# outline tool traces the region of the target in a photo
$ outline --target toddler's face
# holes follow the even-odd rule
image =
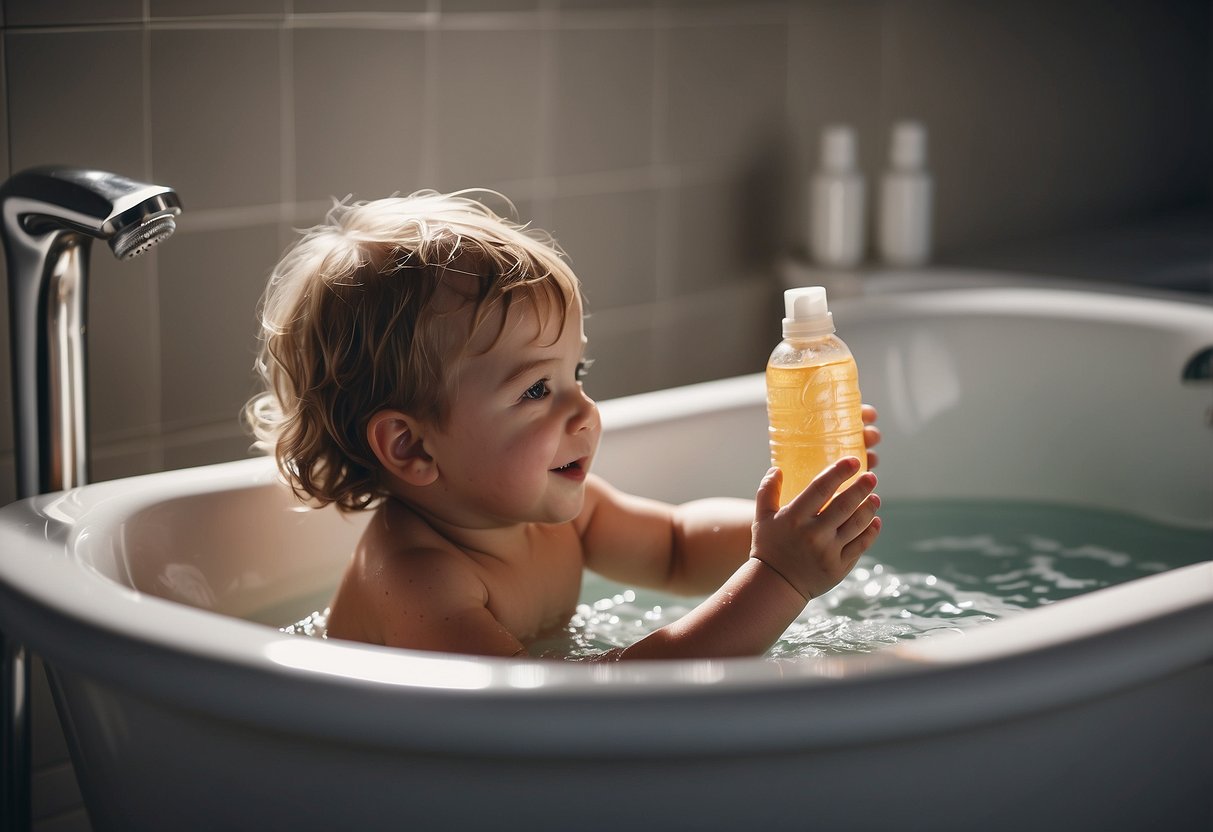
[[[491,348],[485,349],[496,330],[493,320],[481,331],[459,363],[448,423],[426,443],[437,463],[448,497],[466,510],[475,507],[476,522],[486,525],[526,522],[566,522],[579,514],[584,500],[585,479],[597,449],[601,428],[597,407],[581,388],[585,344],[580,299],[569,309],[562,328],[558,309],[541,321],[535,306],[521,299],[511,305],[501,336]]]

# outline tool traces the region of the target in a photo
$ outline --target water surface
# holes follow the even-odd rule
[[[1108,511],[1010,501],[887,500],[880,513],[885,523],[880,539],[845,580],[828,593],[812,601],[767,655],[774,657],[803,657],[865,652],[939,632],[963,630],[1087,592],[1213,558],[1213,531],[1179,528]],[[632,643],[689,611],[699,600],[621,585],[587,573],[576,613],[564,631],[531,645],[532,656],[583,658]],[[324,611],[294,619],[284,631],[323,638]],[[317,609],[317,602],[294,609]]]

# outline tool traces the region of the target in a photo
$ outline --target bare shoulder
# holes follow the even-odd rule
[[[373,643],[424,647],[429,639],[426,632],[455,613],[484,607],[488,596],[485,586],[462,553],[408,514],[380,509],[368,525],[346,570],[331,607],[329,622],[329,636]]]

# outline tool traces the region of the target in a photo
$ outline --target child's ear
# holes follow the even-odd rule
[[[435,461],[425,450],[420,422],[405,414],[398,411],[384,410],[377,413],[371,418],[367,428],[367,436],[370,446],[380,463],[388,473],[410,485],[419,486],[429,485],[437,479],[438,471]]]

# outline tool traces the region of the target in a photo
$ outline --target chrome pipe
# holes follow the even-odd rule
[[[15,447],[18,498],[81,486],[89,480],[86,325],[89,253],[92,239],[106,240],[117,259],[132,259],[171,235],[182,206],[171,188],[141,183],[113,173],[76,168],[42,167],[19,172],[0,187],[0,228],[8,272]],[[0,634],[4,711],[0,755],[5,769],[0,788],[0,829],[18,831],[30,828],[30,782],[29,655],[23,646]]]

